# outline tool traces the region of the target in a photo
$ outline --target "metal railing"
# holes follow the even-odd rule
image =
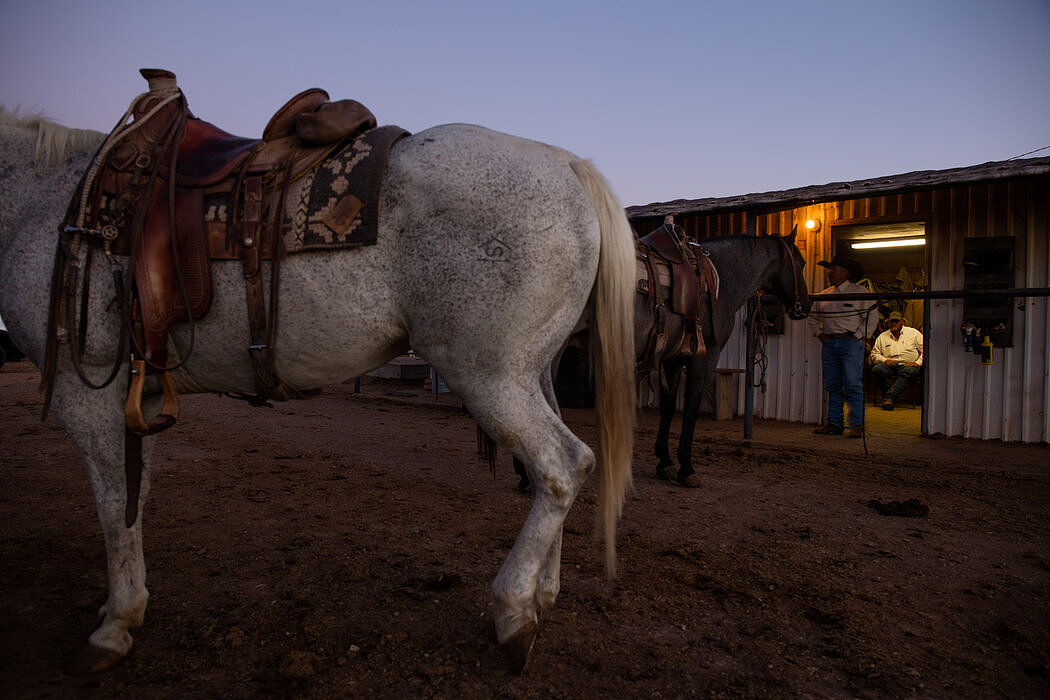
[[[812,300],[859,300],[886,301],[898,299],[957,299],[999,297],[1050,297],[1050,287],[1027,287],[1023,288],[913,291],[894,291],[858,293],[810,294]],[[755,316],[757,302],[753,299],[748,302],[746,320],[747,330],[747,361],[745,369],[744,432],[743,439],[750,440],[753,436],[754,390],[754,371],[757,342],[757,334],[752,320]]]

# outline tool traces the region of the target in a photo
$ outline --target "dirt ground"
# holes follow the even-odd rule
[[[566,521],[561,597],[544,616],[530,663],[521,676],[510,674],[493,636],[490,584],[524,520],[531,498],[518,492],[508,454],[501,454],[494,477],[475,455],[475,427],[453,396],[429,394],[418,382],[371,379],[330,387],[318,399],[258,409],[219,395],[185,398],[182,421],[161,437],[145,523],[150,607],[126,662],[99,676],[77,677],[64,670],[90,632],[106,591],[103,543],[87,479],[71,444],[52,419],[39,423],[38,373],[27,361],[0,369],[0,650],[0,692],[5,697],[247,698],[252,697],[815,697],[1044,698],[1050,696],[1050,457],[1046,447],[884,435],[861,440],[812,436],[809,426],[757,421],[752,441],[743,441],[741,421],[702,421],[695,453],[706,487],[686,490],[654,478],[655,414],[642,411],[636,438],[635,485],[620,526],[618,580],[607,581],[593,528],[596,480],[591,478]],[[594,440],[591,411],[571,408],[566,419],[584,440]],[[917,500],[905,517],[873,506]]]

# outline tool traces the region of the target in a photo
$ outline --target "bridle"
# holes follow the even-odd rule
[[[780,244],[780,252],[781,256],[786,256],[791,266],[792,271],[793,289],[794,299],[788,311],[788,316],[794,320],[799,320],[805,318],[808,314],[803,308],[801,301],[803,294],[804,282],[802,279],[802,272],[800,268],[796,263],[795,258],[786,239],[777,235],[776,239]]]

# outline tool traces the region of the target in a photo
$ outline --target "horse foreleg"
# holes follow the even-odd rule
[[[142,545],[142,513],[149,487],[149,468],[153,438],[143,439],[143,470],[139,496],[138,518],[130,528],[125,523],[127,485],[124,470],[124,424],[120,396],[115,385],[96,391],[88,391],[82,386],[71,386],[77,379],[66,376],[55,379],[66,386],[56,385],[53,412],[82,454],[96,501],[96,507],[106,544],[109,596],[99,611],[99,624],[73,663],[72,670],[79,673],[102,671],[120,662],[132,647],[132,638],[128,630],[143,623],[148,597],[145,581],[146,574]]]
[[[102,524],[106,545],[109,589],[107,599],[99,611],[99,624],[73,663],[72,670],[77,673],[92,673],[102,671],[119,663],[129,652],[133,642],[129,630],[140,626],[144,619],[148,598],[145,582],[146,571],[142,548],[141,508],[146,488],[144,478],[138,519],[130,529],[124,524],[125,500],[123,492],[114,494],[106,484],[107,494],[100,496],[96,487],[96,497],[99,519]],[[90,472],[110,471],[111,464],[93,465],[86,459]]]

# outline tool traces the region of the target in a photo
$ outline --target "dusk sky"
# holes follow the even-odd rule
[[[109,131],[134,97],[146,89],[139,67],[166,68],[175,72],[194,114],[236,134],[258,138],[269,117],[289,98],[307,87],[322,87],[335,99],[354,98],[369,106],[381,124],[397,124],[413,132],[445,122],[470,122],[561,146],[598,164],[625,205],[748,193],[1009,159],[1035,150],[1034,157],[1050,152],[1050,0],[828,0],[644,2],[547,0],[506,4],[497,0],[360,2],[309,0],[286,1],[0,0],[0,105],[23,114],[38,113],[68,126]]]

